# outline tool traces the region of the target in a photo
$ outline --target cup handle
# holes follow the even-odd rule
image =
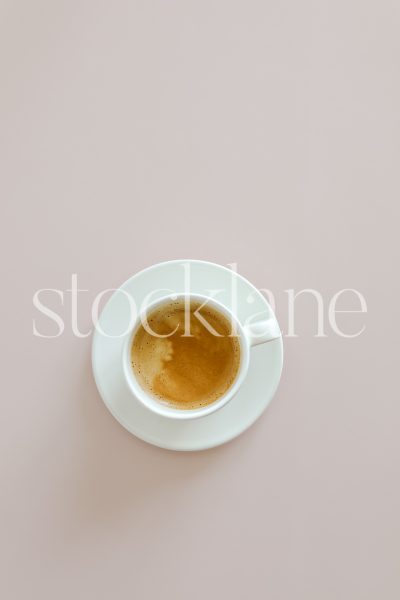
[[[269,319],[260,321],[244,326],[244,330],[250,345],[250,346],[254,346],[280,338],[282,335],[277,321],[274,317]]]

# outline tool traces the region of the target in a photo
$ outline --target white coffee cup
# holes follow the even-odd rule
[[[251,359],[251,347],[259,344],[268,342],[281,337],[281,333],[276,317],[272,315],[269,319],[242,326],[234,314],[218,301],[204,295],[194,294],[182,294],[173,294],[165,296],[150,304],[146,308],[137,318],[123,345],[123,369],[126,382],[131,392],[145,407],[158,415],[169,419],[182,420],[194,419],[208,415],[218,410],[228,403],[237,393],[247,376]],[[229,389],[218,400],[201,408],[189,410],[184,410],[171,407],[160,402],[145,391],[135,377],[131,362],[131,350],[133,339],[145,316],[149,314],[156,308],[171,301],[186,300],[186,302],[197,301],[220,312],[232,323],[240,343],[240,364],[235,380]]]

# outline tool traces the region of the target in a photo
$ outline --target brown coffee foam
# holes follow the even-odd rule
[[[190,302],[190,337],[185,336],[185,307],[183,301],[175,301],[156,308],[148,317],[148,323],[151,329],[156,335],[150,334],[141,323],[134,337],[131,350],[132,367],[138,381],[143,389],[161,402],[175,408],[184,409],[200,408],[217,400],[230,388],[238,373],[240,362],[240,344],[237,336],[231,335],[231,324],[223,314],[211,307],[200,308],[201,304],[197,302]],[[208,331],[207,327],[199,321],[195,313],[196,309],[214,331]],[[169,337],[156,337],[161,335]]]

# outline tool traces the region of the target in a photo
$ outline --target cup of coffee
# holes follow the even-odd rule
[[[164,297],[149,305],[135,322],[123,345],[123,369],[126,382],[134,396],[148,409],[161,416],[171,419],[191,419],[205,416],[219,409],[230,401],[238,391],[246,378],[251,358],[250,351],[251,346],[282,337],[275,317],[243,326],[231,311],[214,299],[198,294],[177,294]]]

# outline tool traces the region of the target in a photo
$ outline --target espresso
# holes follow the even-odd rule
[[[147,316],[147,323],[141,323],[134,337],[131,349],[131,360],[134,373],[139,383],[144,390],[159,401],[171,407],[184,410],[197,409],[208,405],[219,399],[231,387],[238,373],[240,362],[240,341],[232,330],[231,323],[223,314],[212,307],[193,301],[186,306],[183,300],[169,302],[157,308]]]

